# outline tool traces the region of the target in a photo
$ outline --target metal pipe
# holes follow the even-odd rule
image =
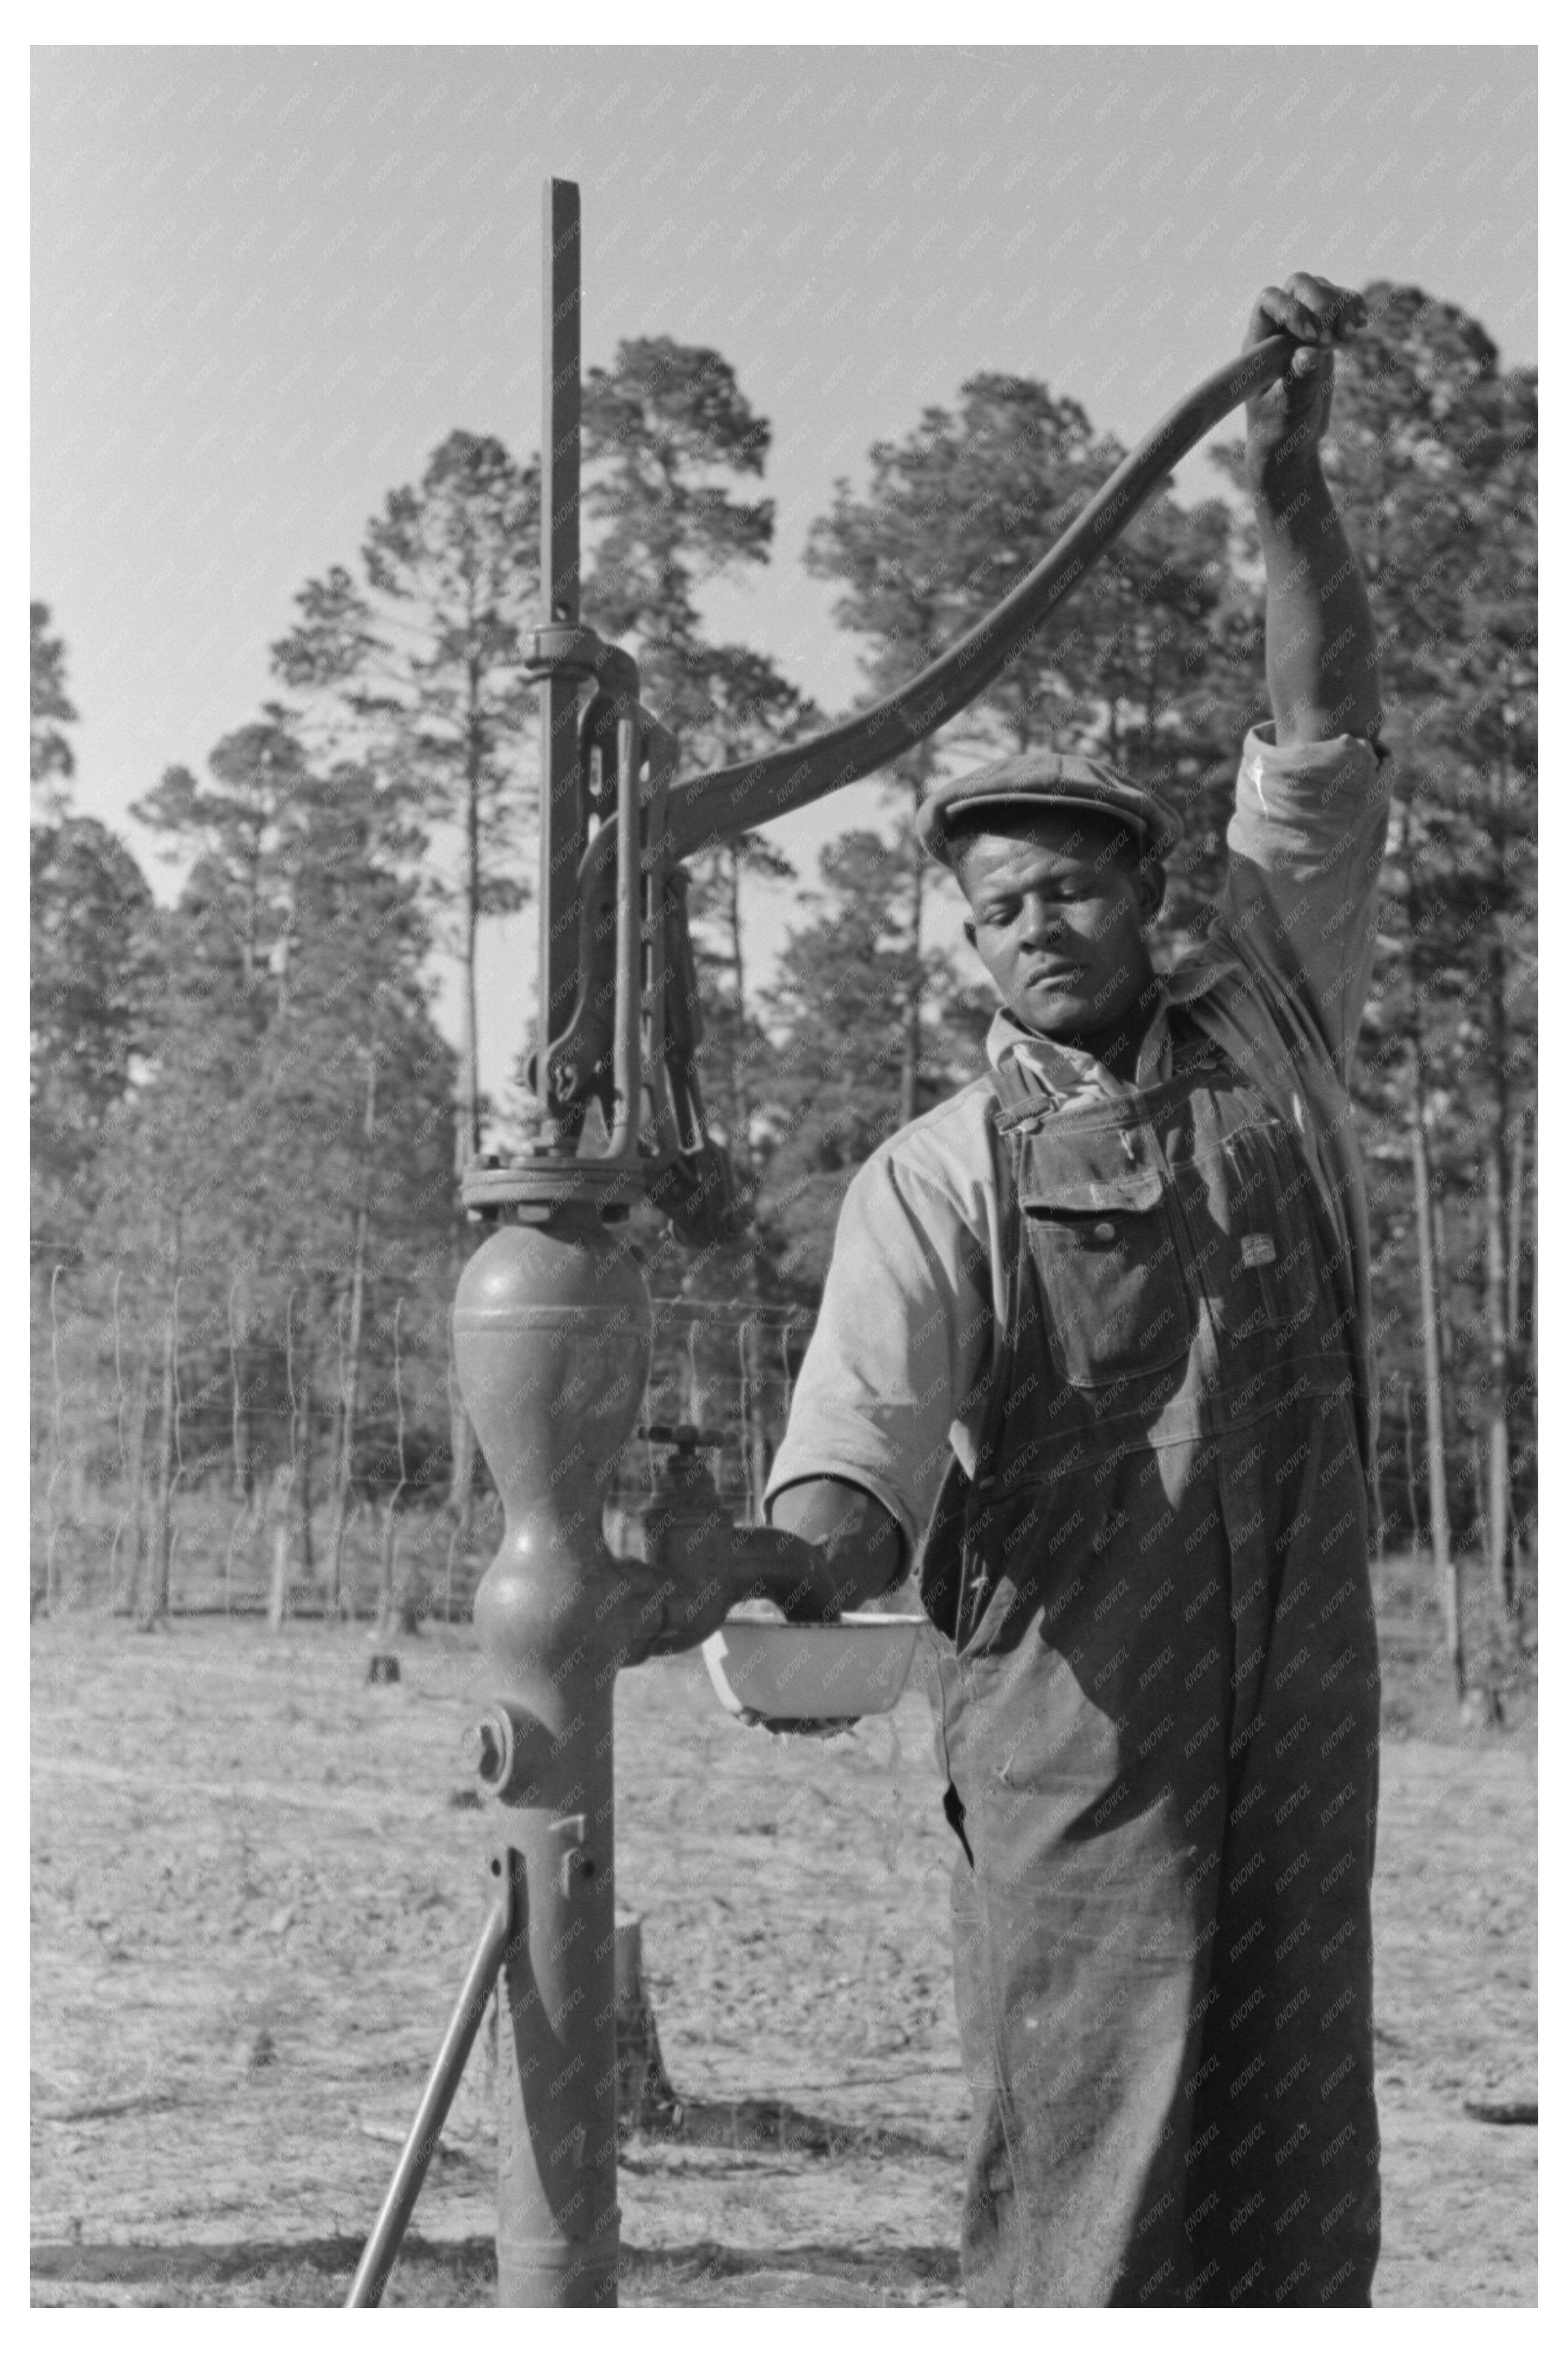
[[[635,709],[616,722],[617,771],[616,972],[614,1060],[615,1113],[607,1156],[614,1160],[636,1158],[641,1110],[642,891],[642,832],[638,782],[639,729]]]
[[[511,1918],[510,1882],[489,1913],[384,2199],[356,2269],[343,2308],[374,2308],[381,2299],[507,1949]]]
[[[540,564],[542,604],[551,624],[576,625],[580,616],[580,424],[581,407],[580,193],[576,184],[551,177],[544,185],[542,288],[543,437],[541,456]],[[539,1046],[535,1086],[542,1111],[549,1109],[548,1046],[572,1016],[578,979],[576,901],[584,833],[583,788],[576,738],[577,679],[564,670],[547,672],[539,681],[542,751],[539,922]]]
[[[666,1054],[668,1026],[668,928],[666,921],[667,878],[660,847],[665,832],[665,807],[678,757],[678,741],[669,730],[638,712],[648,753],[649,784],[644,816],[642,862],[644,952],[646,956],[646,1039],[645,1075],[649,1092],[658,1152],[666,1155],[678,1152],[679,1141],[671,1101]]]
[[[637,1259],[584,1200],[559,1208],[545,1224],[500,1227],[466,1267],[452,1322],[458,1380],[507,1515],[502,1543],[475,1597],[474,1619],[492,1690],[515,1736],[501,1803],[504,1843],[514,1858],[514,1930],[504,1965],[499,2097],[498,2301],[504,2306],[613,2306],[616,2275],[613,1684],[628,1645],[612,1602],[617,1572],[603,1540],[603,1511],[614,1463],[638,1415],[650,1356],[652,1309]]]

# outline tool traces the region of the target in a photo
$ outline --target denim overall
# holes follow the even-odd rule
[[[921,1596],[942,1632],[940,1751],[963,1852],[954,1872],[955,1975],[963,2058],[974,2101],[963,2242],[966,2297],[977,2305],[1366,2305],[1379,2243],[1378,2135],[1373,2085],[1370,1906],[1379,1708],[1349,1270],[1289,1118],[1178,1014],[1169,1081],[1058,1106],[1009,1058],[997,1072],[996,1136],[1016,1179],[1006,1296],[973,1484],[952,1467],[922,1556]]]

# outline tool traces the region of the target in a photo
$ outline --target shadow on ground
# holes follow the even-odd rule
[[[32,2251],[33,2300],[36,2305],[191,2306],[325,2306],[342,2305],[360,2253],[360,2241],[336,2237],[286,2245],[254,2242],[175,2246],[65,2242],[36,2245]],[[951,2300],[958,2286],[958,2256],[946,2247],[908,2247],[872,2256],[852,2247],[823,2243],[745,2251],[704,2242],[655,2252],[622,2248],[620,2298],[624,2306],[895,2306]],[[479,2237],[439,2244],[413,2236],[406,2240],[384,2302],[389,2306],[493,2306],[497,2274],[493,2241]]]
[[[646,2137],[665,2144],[685,2144],[751,2154],[782,2153],[837,2159],[848,2156],[952,2158],[953,2152],[934,2142],[880,2125],[858,2126],[801,2112],[784,2101],[770,2098],[710,2102],[678,2098],[668,2119],[642,2129]],[[623,2152],[621,2163],[636,2163]]]

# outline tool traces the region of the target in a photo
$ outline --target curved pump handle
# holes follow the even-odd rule
[[[941,729],[980,696],[1130,523],[1173,468],[1231,409],[1285,375],[1300,343],[1280,332],[1257,343],[1204,380],[1160,421],[1084,506],[1046,556],[985,618],[914,678],[879,702],[798,744],[669,786],[648,855],[668,867],[801,807],[886,765]],[[563,1103],[590,1087],[610,1051],[610,1007],[615,1001],[613,923],[607,913],[614,878],[615,828],[605,826],[588,846],[577,875],[582,960],[574,1017],[551,1049],[551,1066]]]
[[[681,860],[797,808],[893,761],[953,719],[992,683],[1054,607],[1076,586],[1180,460],[1233,408],[1286,374],[1299,343],[1281,332],[1257,343],[1206,378],[1161,420],[1090,499],[1045,557],[984,619],[913,679],[868,709],[798,744],[677,784],[670,790],[664,856]]]

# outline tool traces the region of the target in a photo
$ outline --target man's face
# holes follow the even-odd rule
[[[1136,872],[1117,859],[1110,830],[1068,809],[1011,820],[1009,831],[984,831],[964,841],[958,875],[973,913],[965,933],[1015,1017],[1037,1032],[1060,1040],[1104,1032],[1135,1013],[1152,970],[1142,929],[1158,910],[1163,884],[1157,873]]]

